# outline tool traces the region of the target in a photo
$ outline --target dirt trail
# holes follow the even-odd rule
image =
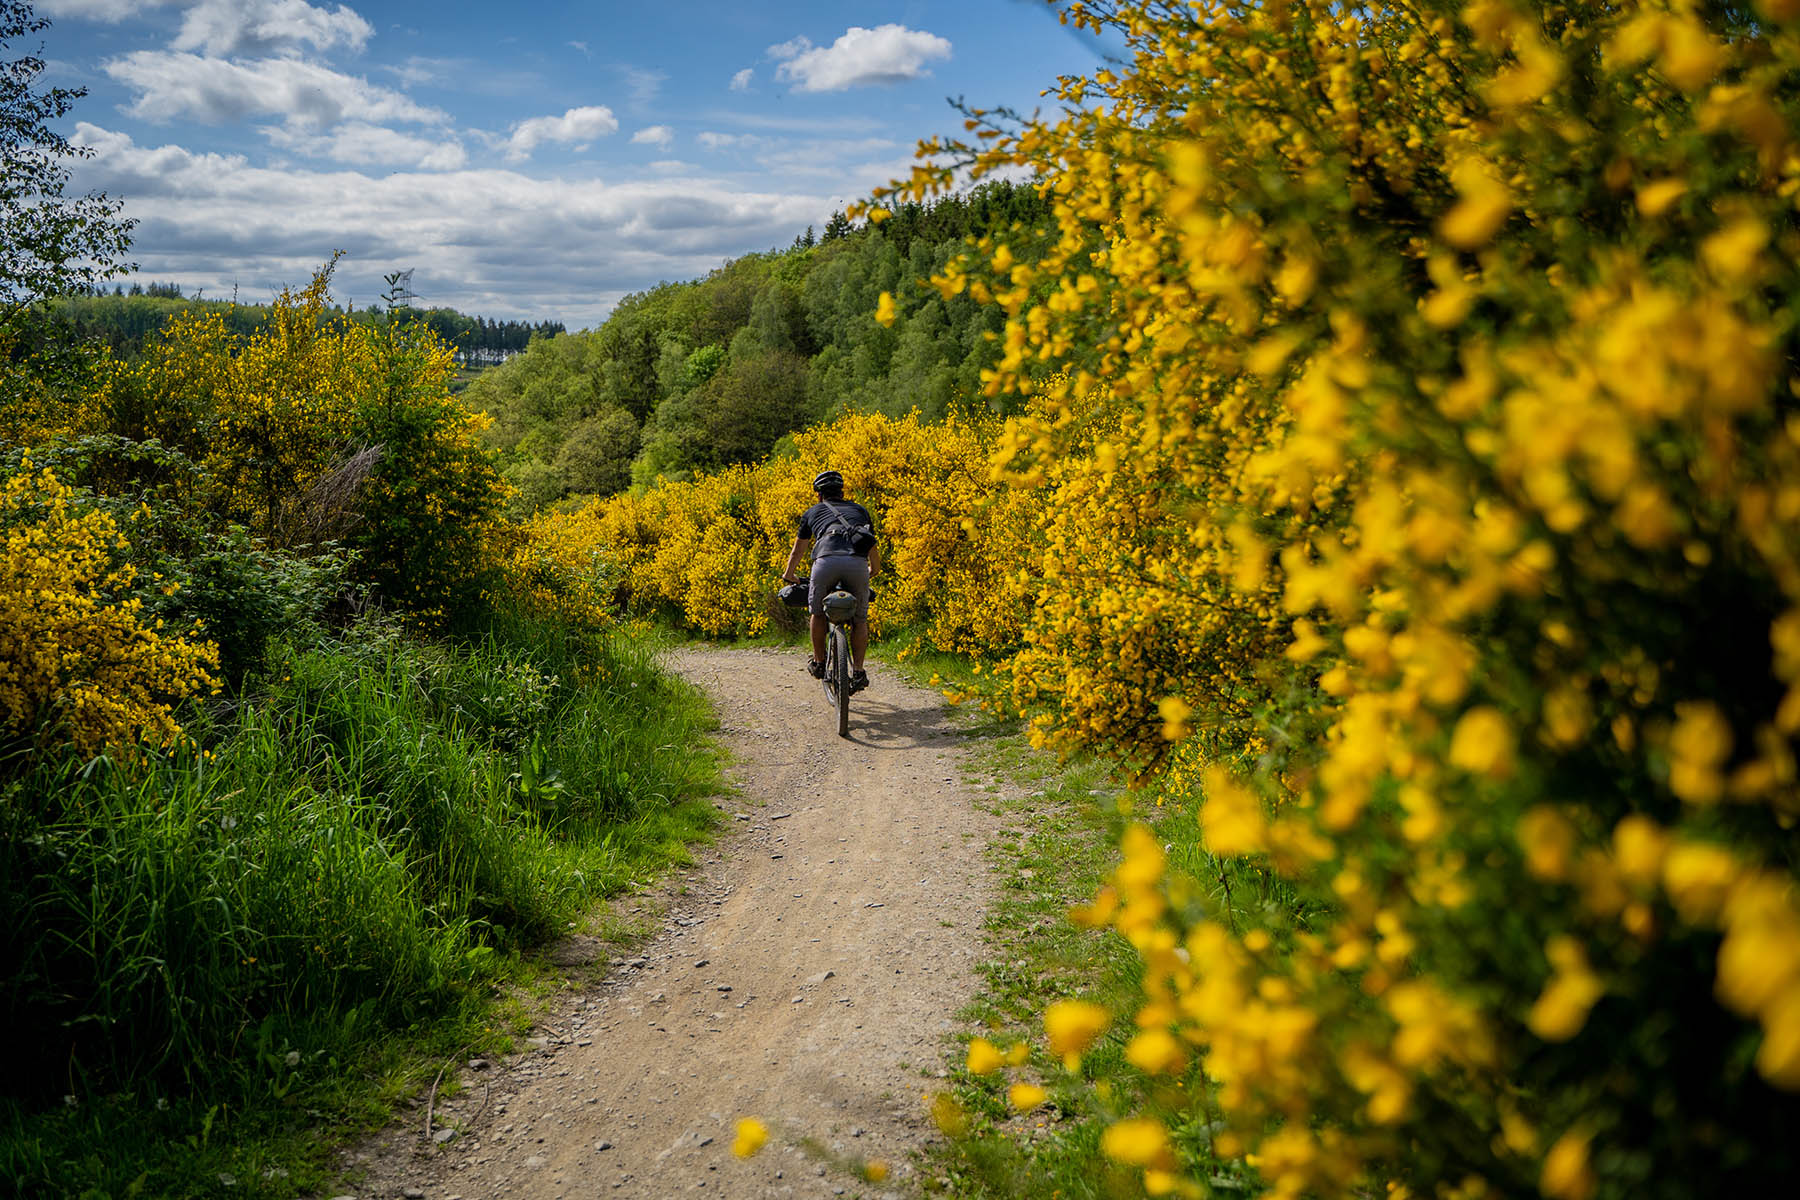
[[[873,687],[855,698],[849,739],[835,737],[825,701],[793,650],[691,648],[672,654],[668,665],[707,691],[719,712],[739,794],[721,799],[728,826],[701,866],[677,881],[659,932],[632,956],[603,963],[548,1016],[525,1054],[463,1075],[467,1090],[436,1108],[436,1124],[462,1130],[441,1145],[424,1141],[422,1115],[358,1156],[369,1173],[355,1196],[451,1198],[715,1195],[727,1197],[874,1196],[905,1190],[909,1152],[930,1134],[921,1096],[945,1056],[943,1038],[958,1007],[970,997],[990,886],[981,854],[996,824],[965,779],[958,738],[937,697],[872,664]],[[740,1115],[758,1115],[773,1131],[767,1149],[748,1161],[731,1156],[733,1125]],[[880,1159],[894,1171],[886,1186],[869,1185],[841,1164]],[[801,1138],[815,1139],[828,1153],[801,1149]]]

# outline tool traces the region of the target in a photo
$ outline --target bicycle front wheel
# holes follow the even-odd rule
[[[847,632],[840,626],[834,626],[831,632],[831,650],[828,664],[836,710],[839,737],[847,737],[849,725],[850,657]]]

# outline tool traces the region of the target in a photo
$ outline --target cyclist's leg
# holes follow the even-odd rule
[[[829,623],[824,615],[823,598],[831,589],[832,585],[827,572],[822,571],[822,560],[814,559],[809,576],[808,609],[810,616],[809,631],[811,646],[811,657],[809,669],[815,678],[822,677],[823,666],[826,661],[826,645]]]
[[[867,559],[859,556],[846,558],[841,573],[841,585],[857,599],[858,605],[851,632],[852,665],[855,672],[862,673],[869,636],[868,614],[870,581]]]
[[[861,672],[868,639],[867,615],[869,599],[868,560],[856,555],[832,555],[814,560],[809,587],[809,606],[814,614],[814,627],[817,631],[824,626],[823,597],[835,588],[841,587],[859,601],[851,633],[853,669]],[[823,634],[815,632],[815,642],[821,649],[815,653],[822,660]]]

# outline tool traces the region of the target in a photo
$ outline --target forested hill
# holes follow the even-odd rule
[[[66,322],[80,339],[106,344],[117,357],[131,359],[177,315],[198,311],[216,312],[232,334],[246,338],[269,321],[272,307],[184,295],[179,284],[151,283],[95,293],[60,297],[49,310],[53,318]],[[494,320],[441,307],[416,309],[403,307],[393,310],[396,317],[415,319],[430,326],[466,365],[494,365],[525,349],[533,336],[551,336],[565,332],[563,323],[551,321]],[[356,322],[385,319],[388,310],[375,304],[349,314]]]
[[[838,214],[815,243],[810,230],[787,250],[744,256],[693,282],[669,283],[627,297],[604,325],[590,332],[533,341],[525,353],[475,381],[466,396],[496,418],[490,436],[503,454],[522,509],[536,509],[572,494],[611,494],[629,486],[758,459],[794,430],[848,410],[942,415],[956,398],[978,396],[981,370],[996,361],[1002,313],[963,294],[946,299],[924,281],[947,264],[968,239],[1042,227],[1048,207],[1032,186],[997,182],[926,205],[902,205],[882,222],[855,227]],[[895,295],[897,319],[888,327],[872,319],[883,291]]]

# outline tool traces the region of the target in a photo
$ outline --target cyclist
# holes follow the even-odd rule
[[[863,664],[868,640],[869,579],[879,571],[880,555],[874,539],[872,518],[864,506],[844,498],[844,481],[839,471],[827,469],[812,480],[817,501],[799,517],[797,536],[782,576],[785,583],[795,583],[800,562],[810,547],[813,552],[807,605],[810,613],[811,656],[806,669],[815,679],[824,677],[828,625],[823,606],[824,597],[839,586],[857,598],[858,605],[851,633],[852,666],[851,691],[859,691],[869,685]]]

